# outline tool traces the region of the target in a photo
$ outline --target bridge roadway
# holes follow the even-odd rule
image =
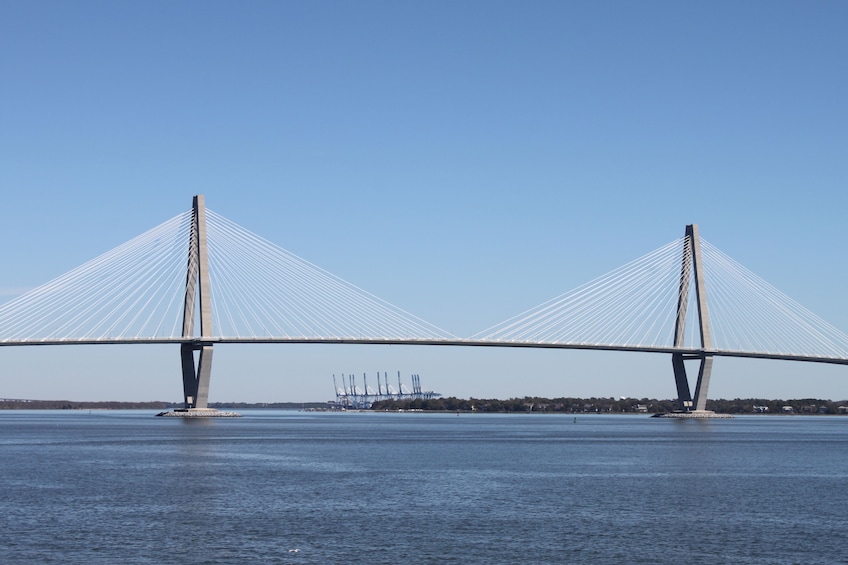
[[[788,354],[736,351],[730,350],[621,345],[578,343],[560,343],[457,339],[374,338],[264,337],[216,337],[194,338],[172,337],[170,338],[108,338],[96,339],[82,338],[55,340],[0,340],[0,346],[88,345],[169,344],[183,344],[206,345],[230,343],[235,344],[255,343],[266,344],[280,343],[297,344],[421,345],[442,346],[491,347],[545,349],[563,349],[663,353],[669,354],[678,353],[695,358],[700,358],[704,356],[766,359],[809,362],[842,365],[848,365],[848,358],[807,356]]]

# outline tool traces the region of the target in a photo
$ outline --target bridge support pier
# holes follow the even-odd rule
[[[181,348],[181,354],[185,409],[207,409],[209,385],[211,374],[211,367],[213,347],[210,343],[206,345],[189,343],[182,343]],[[195,366],[195,351],[200,351],[196,368]]]
[[[683,411],[689,410],[692,406],[692,402],[690,388],[686,371],[684,354],[678,353],[672,353],[672,362],[674,373],[678,397],[678,410]]]
[[[713,360],[713,355],[704,355],[701,360],[695,394],[695,411],[706,411],[707,392],[709,385]]]
[[[685,355],[681,353],[672,353],[672,361],[678,396],[678,411],[705,411],[707,396],[713,360],[713,355]],[[685,360],[699,360],[700,364],[694,400],[691,395],[690,387],[685,365]]]

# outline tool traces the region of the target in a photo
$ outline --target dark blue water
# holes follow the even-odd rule
[[[744,417],[731,420],[681,421],[629,416],[570,416],[405,414],[330,414],[246,410],[244,418],[194,421],[153,417],[151,412],[9,412],[0,413],[0,563],[672,563],[848,563],[848,417]]]

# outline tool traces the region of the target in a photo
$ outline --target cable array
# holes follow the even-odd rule
[[[780,291],[732,259],[702,238],[701,244],[712,333],[713,348],[718,350],[823,357],[848,358],[848,336]]]
[[[87,339],[95,340],[178,337],[181,332],[185,291],[186,265],[191,219],[190,211],[173,218],[75,269],[0,306],[0,341],[54,341]]]
[[[214,338],[249,341],[262,339],[448,341],[461,341],[453,335],[357,287],[207,209],[208,266]],[[71,271],[0,306],[0,343],[181,339],[193,218],[191,209]],[[682,348],[701,348],[691,247],[684,236],[609,273],[475,335],[468,341],[634,348],[673,348],[681,281],[690,280]],[[701,252],[713,350],[732,353],[758,353],[799,357],[848,359],[848,336],[764,281],[701,238]]]
[[[499,341],[532,342],[558,344],[604,345],[650,347],[668,347],[672,345],[678,298],[684,239],[681,238],[579,287],[475,335],[472,339]]]
[[[214,338],[400,339],[417,340],[456,339],[451,334],[333,275],[207,209],[207,234]],[[190,210],[0,307],[0,342],[147,340],[145,339],[181,339],[192,218]]]
[[[214,331],[216,335],[228,338],[256,338],[279,337],[380,339],[448,339],[454,336],[320,268],[207,209],[207,231]]]
[[[651,348],[673,348],[682,266],[689,265],[690,284],[687,299],[686,320],[682,348],[699,349],[701,345],[692,260],[686,238],[681,238],[590,282],[477,334],[472,338],[487,341]],[[713,350],[728,352],[773,354],[799,357],[848,358],[848,336],[787,296],[701,238],[704,284]]]

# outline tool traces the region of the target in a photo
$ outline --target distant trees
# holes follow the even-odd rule
[[[512,413],[530,412],[541,413],[621,413],[647,411],[669,411],[673,409],[674,401],[660,401],[653,399],[623,399],[617,400],[613,398],[550,398],[535,397],[513,398],[505,400],[495,399],[461,399],[453,397],[435,399],[389,400],[377,402],[372,405],[372,410],[381,411],[406,410]]]
[[[34,409],[71,410],[120,409],[140,409],[161,410],[182,407],[182,403],[165,402],[161,401],[137,402],[102,401],[103,402],[85,401],[78,402],[63,400],[24,400],[0,399],[0,410],[21,409],[36,410]],[[326,407],[326,403],[321,402],[293,403],[289,402],[267,403],[219,403],[209,403],[209,408],[226,409],[247,409],[251,408],[274,409],[320,409]]]
[[[734,414],[753,413],[786,414],[839,414],[839,406],[848,406],[848,401],[835,401],[809,398],[788,400],[776,399],[737,399],[731,400],[707,400],[707,409],[717,412]]]
[[[508,413],[657,413],[673,412],[677,407],[676,401],[668,399],[599,398],[595,397],[587,398],[561,397],[552,399],[539,397],[512,398],[506,400],[446,397],[446,398],[402,400],[386,400],[374,403],[371,409],[377,411],[417,410],[428,411]],[[848,414],[848,401],[835,401],[809,398],[788,400],[755,398],[743,399],[728,399],[707,400],[706,408],[718,413],[735,414]],[[162,410],[182,405],[164,402],[75,402],[64,400],[22,400],[0,399],[0,410],[19,409],[62,409],[66,410],[123,409],[141,409]],[[210,407],[236,409],[258,408],[273,409],[326,409],[326,403],[281,403],[210,403]]]
[[[59,410],[72,410],[119,409],[142,409],[161,410],[173,406],[165,402],[156,401],[146,402],[123,402],[113,401],[91,402],[75,402],[64,400],[14,400],[6,399],[0,401],[0,410],[8,410],[21,409],[34,410],[38,409]]]
[[[645,398],[638,399],[592,398],[547,398],[535,397],[513,398],[507,400],[446,397],[435,399],[387,400],[374,403],[371,409],[377,411],[417,410],[426,411],[443,411],[509,413],[657,413],[674,412],[677,408],[677,401],[669,399],[662,400]],[[845,412],[848,408],[840,412],[839,406],[848,406],[848,401],[835,401],[816,399],[799,399],[795,400],[739,399],[729,400],[708,400],[706,408],[718,413],[739,414],[767,413],[772,414],[794,413],[799,414],[835,414]]]

